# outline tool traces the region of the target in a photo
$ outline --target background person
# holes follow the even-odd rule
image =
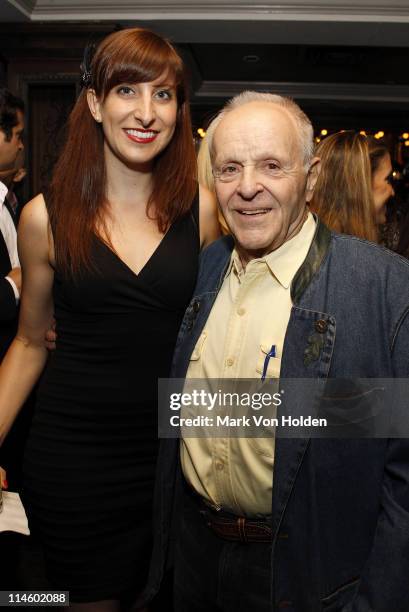
[[[7,180],[14,171],[17,158],[24,148],[23,140],[24,124],[24,102],[5,88],[0,88],[0,95],[0,364],[17,330],[18,308],[21,289],[21,272],[17,249],[16,219],[7,197],[9,189]],[[0,478],[4,487],[15,491],[19,489],[21,482],[21,461],[27,426],[27,405],[11,431],[7,444],[0,449],[0,465],[7,469],[7,481],[5,471],[0,467]],[[0,534],[0,546],[3,558],[7,559],[0,576],[0,585],[2,589],[11,588],[18,588],[17,569],[19,561],[19,552],[22,536],[11,532]]]
[[[20,150],[13,168],[9,170],[0,173],[0,180],[8,187],[8,191],[6,195],[6,201],[9,209],[16,223],[18,222],[22,207],[15,192],[27,175],[27,171],[24,165],[25,161],[24,150]]]
[[[409,214],[407,214],[401,226],[400,230],[400,234],[399,241],[397,247],[397,252],[403,256],[409,259]]]
[[[329,228],[337,232],[353,235],[375,242],[379,242],[379,225],[386,222],[386,206],[388,201],[394,194],[392,182],[392,167],[390,154],[386,146],[374,138],[365,136],[353,131],[344,131],[330,135],[320,142],[316,148],[316,154],[321,158],[321,171],[317,181],[310,207]]]
[[[20,153],[24,150],[23,138],[24,126],[24,102],[3,87],[0,91],[0,364],[17,330],[18,311],[21,289],[21,271],[17,248],[16,216],[7,198],[10,177],[14,175],[16,164]],[[15,427],[6,449],[2,448],[0,452],[0,464],[10,468],[8,477],[13,489],[20,484],[20,474],[19,465],[20,461],[22,436]],[[1,478],[5,481],[5,475],[3,471]]]
[[[22,101],[5,89],[0,89],[0,361],[4,355],[16,331],[18,308],[21,286],[21,274],[17,248],[17,237],[14,213],[10,208],[6,198],[9,189],[4,180],[14,168],[19,153],[24,147],[22,139],[24,128],[24,105]]]
[[[38,196],[25,206],[20,223],[19,239],[25,282],[18,333],[0,370],[0,439],[4,438],[19,409],[44,368],[48,356],[43,339],[55,313],[59,342],[40,385],[36,412],[26,451],[24,497],[31,529],[42,539],[49,582],[56,590],[69,590],[74,610],[119,611],[119,600],[131,599],[144,584],[151,550],[152,495],[157,449],[157,378],[167,376],[178,329],[195,283],[199,248],[219,235],[213,198],[202,189],[198,209],[196,163],[182,61],[168,41],[149,31],[137,28],[115,32],[101,42],[83,75],[84,87],[71,114],[67,142],[59,159],[48,194]]]
[[[206,134],[201,140],[197,156],[198,176],[198,182],[211,192],[215,193],[214,179],[212,171],[212,168],[207,139]],[[228,227],[219,207],[218,212],[218,220],[223,234],[228,234]],[[208,127],[210,130],[211,122]]]

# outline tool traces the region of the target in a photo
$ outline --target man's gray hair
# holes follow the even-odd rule
[[[314,143],[313,138],[314,134],[313,127],[310,120],[297,103],[290,98],[274,94],[251,91],[245,91],[230,99],[208,127],[206,134],[210,155],[213,160],[214,156],[213,139],[215,130],[225,115],[239,107],[251,102],[266,102],[274,104],[286,110],[293,118],[299,130],[299,138],[301,146],[301,152],[306,169],[309,165],[314,155]]]

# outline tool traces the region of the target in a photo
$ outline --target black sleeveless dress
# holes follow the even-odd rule
[[[137,275],[103,243],[95,238],[92,255],[99,271],[83,274],[73,282],[56,272],[54,284],[55,317],[57,322],[57,348],[51,357],[40,386],[37,406],[26,450],[24,498],[31,530],[39,536],[44,548],[47,573],[53,588],[70,591],[71,601],[93,601],[115,598],[140,590],[144,585],[150,557],[153,485],[158,443],[157,434],[157,378],[168,376],[178,330],[195,285],[199,253],[198,204],[196,197],[191,212],[173,224],[150,259]]]

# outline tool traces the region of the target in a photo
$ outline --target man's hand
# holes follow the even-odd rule
[[[55,319],[53,319],[52,328],[46,331],[45,336],[45,345],[47,349],[52,351],[56,349],[56,345],[57,335],[55,331]]]
[[[18,183],[22,181],[25,177],[27,174],[27,170],[23,167],[21,168],[19,168],[12,179],[14,183]]]
[[[17,287],[19,293],[21,296],[21,288],[22,284],[21,269],[20,267],[16,267],[11,270],[10,271],[6,276],[7,276],[13,280]]]

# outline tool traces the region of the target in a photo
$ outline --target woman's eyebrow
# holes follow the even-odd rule
[[[175,88],[176,86],[175,82],[171,81],[164,81],[152,86],[155,88],[160,87],[164,87]]]

